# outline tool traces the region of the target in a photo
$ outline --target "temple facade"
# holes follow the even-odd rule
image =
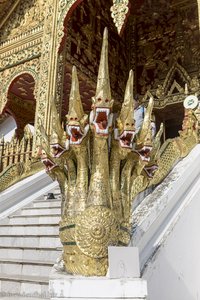
[[[111,245],[120,246],[130,245],[138,247],[134,240],[140,239],[137,222],[143,221],[140,207],[134,206],[139,217],[133,223],[132,216],[132,199],[137,197],[137,204],[141,203],[138,194],[143,198],[152,191],[158,198],[154,189],[163,180],[178,161],[188,155],[199,142],[199,128],[200,116],[198,102],[200,94],[200,44],[199,40],[200,0],[96,0],[92,1],[88,0],[5,0],[0,2],[0,174],[0,193],[16,183],[40,173],[45,168],[50,177],[58,181],[61,192],[61,209],[60,238],[64,248],[64,266],[69,273],[87,276],[105,276],[108,268],[107,248]],[[101,234],[98,223],[102,216],[111,233],[102,235],[107,239],[101,249],[93,247],[83,244],[84,236],[94,234],[85,229],[87,220]],[[134,100],[144,107],[143,126],[134,140]],[[141,251],[140,260],[144,262],[141,271],[147,283],[160,275],[152,275],[154,267],[145,269],[147,258]],[[197,104],[190,108],[184,102],[190,95]],[[158,221],[157,228],[167,219],[167,212],[164,218],[156,217]],[[152,121],[155,126],[156,139],[149,130]],[[152,225],[155,220],[144,213],[143,217]],[[158,297],[152,283],[150,287],[151,295]],[[151,212],[151,194],[146,201]],[[154,239],[150,240],[145,235],[145,243],[150,245]],[[174,240],[165,247],[175,247]],[[92,214],[97,217],[98,222],[91,219]],[[176,229],[177,235],[181,236],[181,229]],[[143,296],[134,299],[146,299],[145,292]],[[51,183],[44,180],[44,185],[48,183],[52,189]],[[188,170],[186,162],[183,170]],[[160,206],[155,206],[157,213]],[[53,281],[52,290],[56,289]],[[179,193],[178,199],[184,196]]]

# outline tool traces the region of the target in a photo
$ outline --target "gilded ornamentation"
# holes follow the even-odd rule
[[[12,17],[12,22],[5,22],[4,26],[0,29],[1,41],[0,39],[1,42],[8,38],[10,39],[16,35],[19,35],[38,27],[38,25],[43,23],[45,16],[45,12],[46,0],[31,0],[27,2],[20,2],[16,9],[12,14],[10,17]]]
[[[121,34],[123,28],[125,24],[126,19],[129,11],[129,0],[113,0],[113,4],[111,8],[111,15],[115,24],[117,28],[118,33]]]
[[[102,258],[107,256],[107,249],[109,245],[117,245],[119,236],[119,225],[115,216],[111,210],[105,207],[97,206],[91,206],[86,209],[83,214],[82,214],[77,218],[75,230],[75,240],[77,245],[82,252],[86,255],[93,258]]]
[[[1,71],[8,67],[15,66],[16,64],[24,62],[35,58],[40,56],[41,50],[41,39],[37,40],[36,40],[30,44],[30,43],[24,45],[19,48],[21,49],[15,49],[15,51],[9,51],[7,53],[3,47],[2,55],[0,50],[0,70]]]
[[[149,186],[153,184],[158,184],[161,180],[165,178],[176,162],[181,158],[185,157],[192,149],[198,142],[198,123],[197,114],[190,110],[185,110],[185,114],[182,126],[182,130],[179,132],[180,136],[176,138],[167,140],[165,142],[162,146],[159,152],[159,157],[157,162],[158,168],[155,173],[155,174],[151,180]]]
[[[66,132],[62,129],[54,101],[51,103],[52,113],[52,135],[48,137],[42,124],[40,126],[42,137],[39,152],[48,174],[54,179],[58,180],[62,195],[62,215],[60,225],[60,237],[64,250],[63,256],[66,272],[90,276],[96,275],[101,276],[106,274],[108,264],[107,251],[108,245],[129,245],[131,229],[132,195],[136,195],[147,187],[155,172],[162,130],[156,135],[156,140],[152,141],[150,125],[154,99],[150,99],[145,115],[143,125],[135,137],[133,97],[133,72],[130,71],[125,93],[123,104],[114,129],[112,108],[114,103],[111,94],[108,66],[108,42],[107,31],[105,29],[98,75],[96,93],[92,100],[92,109],[89,117],[84,113],[80,96],[78,79],[75,66],[72,72],[72,81],[66,125]],[[109,135],[112,141],[109,148]],[[109,165],[109,152],[111,152],[111,157]]]
[[[29,129],[26,126],[23,132],[24,136],[22,140],[18,140],[15,136],[12,138],[11,142],[5,142],[3,137],[1,138],[0,143],[0,192],[6,189],[10,186],[19,181],[29,176],[42,169],[42,165],[40,161],[31,158],[32,154],[33,137]]]
[[[189,75],[185,69],[179,64],[176,61],[172,66],[168,72],[164,81],[162,85],[160,83],[157,88],[158,89],[153,89],[149,91],[146,92],[142,100],[142,102],[148,102],[148,98],[150,97],[154,97],[154,107],[160,109],[165,107],[168,105],[179,103],[183,103],[184,100],[186,96],[186,94],[191,93],[199,93],[199,88],[200,84],[199,80],[197,76],[191,77]],[[179,78],[181,78],[182,82],[181,86],[177,81],[176,79],[177,73]]]

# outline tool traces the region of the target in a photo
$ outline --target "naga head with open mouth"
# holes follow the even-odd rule
[[[37,153],[45,167],[45,171],[48,173],[49,173],[55,170],[58,166],[51,158],[50,156],[44,148],[45,148],[44,144],[43,147],[39,147],[38,152],[39,153]]]
[[[113,116],[112,112],[113,100],[111,96],[110,83],[108,65],[108,33],[107,28],[105,28],[103,38],[103,42],[102,46],[100,62],[98,74],[97,81],[96,95],[92,99],[93,103],[92,106],[92,110],[90,114],[90,123],[92,128],[97,136],[103,136],[107,137],[109,134],[109,130],[112,126],[112,122]]]
[[[50,146],[51,156],[55,158],[59,158],[65,153],[69,150],[69,144],[68,137],[60,121],[60,117],[57,110],[55,103],[55,101],[52,101],[51,106],[52,127],[52,132],[49,138],[50,142]]]
[[[117,125],[114,132],[114,136],[115,140],[118,140],[121,147],[127,149],[132,149],[133,147],[133,143],[135,132],[134,110],[133,86],[133,71],[131,70],[129,74],[129,78],[127,82],[124,99],[119,117],[117,118],[116,123]]]
[[[150,161],[150,157],[153,146],[152,141],[151,119],[151,118],[153,107],[153,98],[150,98],[147,109],[146,110],[143,123],[136,137],[135,146],[134,151],[138,153],[140,157],[141,160],[147,163]]]
[[[163,132],[163,123],[161,123],[160,128],[155,137],[153,141],[153,146],[150,155],[150,160],[148,164],[144,167],[144,170],[149,178],[153,178],[155,172],[157,171],[158,167],[159,154],[161,143],[161,139]]]
[[[67,130],[69,137],[69,143],[72,145],[80,145],[87,134],[89,130],[88,117],[84,112],[80,96],[78,78],[76,68],[77,67],[73,66],[72,73],[72,83],[69,101],[69,111],[67,116]]]
[[[50,141],[51,153],[53,157],[58,158],[59,158],[65,153],[69,150],[69,140],[67,136],[65,131],[63,131],[63,136],[61,140],[55,131],[54,131],[51,136]]]

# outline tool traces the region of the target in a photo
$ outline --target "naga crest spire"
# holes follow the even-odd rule
[[[131,71],[130,69],[128,81],[127,82],[125,91],[124,100],[119,116],[117,119],[117,127],[115,131],[115,139],[118,139],[122,148],[127,148],[132,149],[133,144],[133,140],[135,132],[134,111],[134,107],[133,86],[133,81],[134,77],[132,69]]]
[[[90,122],[96,134],[100,136],[108,137],[109,131],[112,125],[112,118],[113,116],[111,112],[112,108],[114,102],[111,97],[111,92],[109,75],[108,60],[108,31],[106,27],[103,36],[103,42],[102,46],[101,53],[99,68],[97,80],[96,94],[92,99],[93,103],[92,106],[92,110],[90,114]]]
[[[79,84],[76,67],[74,66],[73,65],[72,72],[72,81],[70,93],[69,102],[69,109],[68,116],[71,118],[76,118],[79,120],[81,120],[84,114],[84,112],[81,100],[79,88]]]
[[[126,120],[127,123],[130,123],[130,126],[133,122],[134,116],[134,104],[133,87],[133,78],[134,80],[133,70],[130,70],[129,75],[128,81],[127,81],[125,93],[124,97],[124,101],[122,105],[121,111],[119,117],[119,119],[123,122]]]
[[[145,114],[143,123],[138,133],[136,140],[136,149],[140,149],[144,147],[144,146],[148,146],[152,147],[152,142],[151,125],[151,117],[153,108],[153,104],[154,102],[152,97],[151,97],[148,104]]]
[[[101,53],[99,68],[97,80],[96,94],[95,97],[96,99],[100,98],[105,100],[106,99],[112,100],[111,99],[110,80],[109,76],[108,57],[108,31],[106,27],[104,30],[103,39],[103,41]]]
[[[66,117],[67,117],[67,123],[68,133],[70,137],[70,143],[76,145],[80,145],[83,139],[86,135],[89,129],[89,126],[87,125],[88,121],[88,117],[84,112],[81,100],[79,89],[79,84],[76,67],[74,66],[73,65],[72,72],[72,82],[69,100],[69,111]]]

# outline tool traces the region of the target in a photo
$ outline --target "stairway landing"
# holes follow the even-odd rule
[[[56,199],[47,199],[46,195],[35,200],[30,204],[4,219],[0,220],[0,299],[21,299],[26,300],[26,297],[49,298],[48,287],[50,271],[57,258],[61,255],[61,244],[58,236],[59,232],[58,225],[60,218],[60,202],[61,202],[59,189],[55,189],[53,192]]]

